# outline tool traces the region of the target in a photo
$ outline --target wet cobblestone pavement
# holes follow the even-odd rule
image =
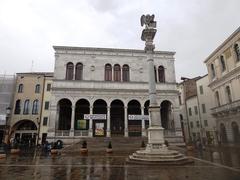
[[[195,163],[191,165],[179,166],[158,166],[136,165],[126,164],[126,159],[130,153],[128,152],[114,152],[113,154],[109,155],[102,152],[94,152],[87,155],[80,155],[76,154],[72,155],[66,154],[51,156],[52,155],[39,156],[35,156],[31,154],[14,155],[10,155],[5,159],[0,159],[0,180],[24,180],[41,179],[45,180],[74,179],[103,180],[107,179],[120,180],[171,180],[180,180],[184,179],[195,180],[240,180],[240,171],[239,164],[236,166],[236,161],[240,162],[239,160],[235,160],[235,166],[230,167],[218,164],[215,164],[208,161],[202,160],[196,158],[194,159]],[[200,153],[195,152],[194,156],[197,157]],[[204,159],[208,160],[208,156],[203,154],[202,156],[206,156]],[[207,151],[203,153],[207,154]]]

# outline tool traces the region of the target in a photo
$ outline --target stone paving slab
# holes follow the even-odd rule
[[[109,155],[92,153],[86,155],[64,155],[54,156],[23,156],[25,155],[17,156],[9,156],[5,159],[0,160],[0,179],[7,180],[22,180],[41,179],[45,180],[74,179],[78,180],[84,179],[103,180],[107,179],[120,180],[179,180],[185,179],[196,180],[240,180],[240,170],[215,164],[210,162],[194,158],[195,163],[193,165],[177,166],[158,166],[136,165],[132,165],[126,164],[126,160],[128,153],[114,153]]]

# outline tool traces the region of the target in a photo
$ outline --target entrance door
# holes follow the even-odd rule
[[[93,136],[96,137],[105,137],[106,135],[106,121],[102,120],[94,120],[93,123]]]

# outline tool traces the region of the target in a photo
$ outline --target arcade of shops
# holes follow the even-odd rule
[[[146,130],[149,126],[148,111],[149,104],[149,100],[148,100],[141,104],[138,100],[130,100],[125,106],[122,100],[116,99],[111,101],[108,106],[106,101],[102,99],[98,99],[94,101],[92,105],[90,105],[89,101],[85,99],[80,99],[73,105],[71,101],[67,98],[63,98],[58,101],[56,113],[55,138],[65,137],[70,136],[74,137],[78,136],[99,137],[110,137],[121,136],[125,137],[138,136],[146,136]],[[165,99],[160,105],[161,119],[162,125],[165,129],[165,133],[175,135],[175,128],[173,108],[171,102]]]

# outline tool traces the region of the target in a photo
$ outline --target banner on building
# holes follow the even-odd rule
[[[84,119],[80,119],[82,120],[77,120],[77,127],[75,128],[80,129],[86,129],[87,127],[87,121]]]
[[[104,123],[102,122],[98,122],[100,123],[95,123],[95,136],[104,136]]]
[[[106,120],[106,114],[84,114],[84,119],[100,120]]]
[[[128,120],[149,120],[149,115],[128,115]]]

